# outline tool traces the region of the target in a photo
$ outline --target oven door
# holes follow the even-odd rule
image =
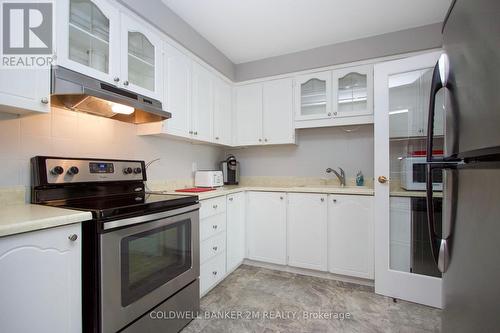
[[[100,235],[101,241],[100,260],[101,278],[101,332],[116,332],[143,315],[184,287],[199,277],[199,204],[171,211],[109,222],[105,224],[105,228],[116,228]]]

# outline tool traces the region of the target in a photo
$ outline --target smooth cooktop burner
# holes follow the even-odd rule
[[[104,219],[124,217],[124,215],[143,215],[160,211],[165,211],[183,207],[188,205],[195,204],[198,200],[198,196],[182,195],[177,195],[153,193],[137,193],[139,194],[117,195],[67,200],[59,200],[47,203],[49,205],[71,209],[91,211],[94,219]]]

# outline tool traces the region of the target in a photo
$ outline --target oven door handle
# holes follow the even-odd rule
[[[151,214],[134,217],[118,220],[107,222],[104,223],[103,230],[108,230],[137,224],[171,217],[189,212],[194,211],[200,208],[200,204],[199,203],[187,206],[172,210]]]

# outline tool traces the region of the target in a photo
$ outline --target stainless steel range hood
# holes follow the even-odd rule
[[[60,66],[53,66],[51,74],[51,105],[56,106],[63,107],[71,110],[85,112],[118,120],[137,124],[142,123],[155,122],[171,118],[171,113],[163,111],[161,102],[98,80],[82,74],[73,71]]]

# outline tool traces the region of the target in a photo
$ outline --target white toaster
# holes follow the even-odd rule
[[[198,187],[215,187],[222,186],[224,185],[223,180],[223,175],[222,171],[196,171],[195,174],[195,186]]]

